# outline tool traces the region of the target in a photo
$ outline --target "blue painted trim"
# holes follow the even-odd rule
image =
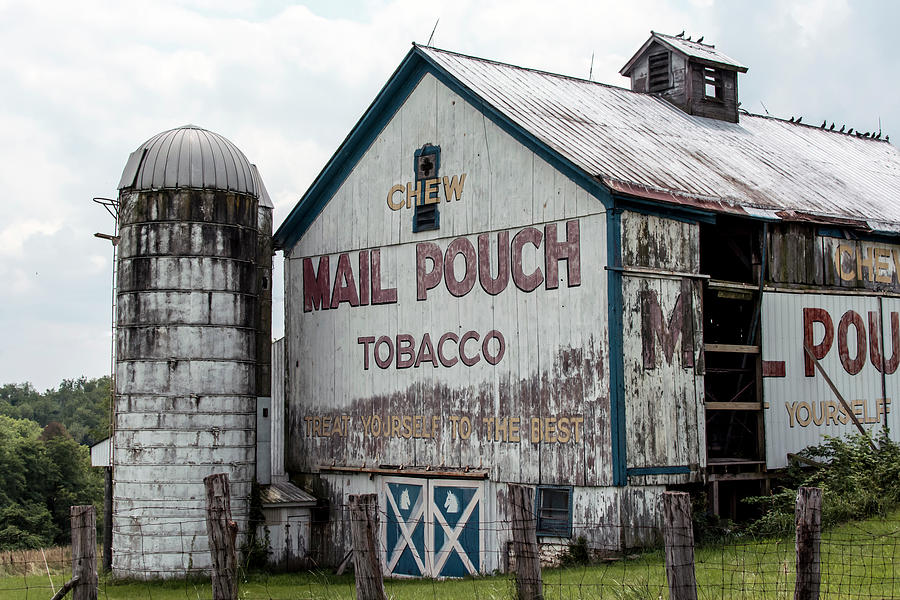
[[[307,191],[272,237],[276,249],[291,249],[302,236],[349,175],[357,163],[408,97],[427,71],[427,66],[418,58],[414,47],[404,59],[361,118],[341,144]]]
[[[627,458],[625,408],[624,369],[623,312],[621,242],[621,210],[617,208],[607,210],[607,265],[612,268],[607,270],[608,300],[609,361],[610,377],[609,381],[611,450],[613,484],[617,486],[627,486],[627,477],[626,462]]]
[[[670,204],[657,203],[653,201],[615,195],[616,206],[638,213],[651,215],[688,223],[703,223],[716,224],[716,213]]]
[[[689,466],[659,466],[657,467],[642,467],[628,468],[627,471],[628,476],[662,475],[675,474],[688,474],[692,472]]]
[[[817,227],[816,232],[817,236],[836,238],[849,241],[865,241],[889,243],[894,244],[898,244],[898,235],[893,235],[888,232],[866,232],[859,230],[849,228],[845,229],[834,227]]]
[[[614,204],[607,187],[516,123],[464,85],[414,45],[386,84],[301,199],[274,234],[275,249],[289,249],[300,239],[358,162],[426,73],[430,74],[489,118],[503,130],[599,200],[607,210]]]

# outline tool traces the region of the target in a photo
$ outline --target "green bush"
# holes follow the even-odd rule
[[[778,535],[790,533],[794,528],[794,512],[798,487],[819,487],[823,490],[822,511],[822,525],[826,527],[850,520],[886,514],[900,505],[900,445],[890,439],[886,430],[882,430],[873,438],[859,434],[838,438],[827,437],[825,443],[805,449],[800,456],[819,465],[810,467],[797,460],[788,470],[780,488],[770,496],[748,498],[747,502],[759,505],[765,510],[763,516],[750,524],[747,530],[751,533],[765,535]]]

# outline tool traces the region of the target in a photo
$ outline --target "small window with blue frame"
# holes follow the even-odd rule
[[[415,151],[414,159],[415,179],[416,192],[413,219],[413,232],[436,230],[440,228],[440,216],[438,206],[438,177],[440,166],[440,147],[425,143],[422,148]]]
[[[564,486],[539,486],[536,490],[536,532],[538,536],[548,536],[570,538],[572,534],[572,487]]]

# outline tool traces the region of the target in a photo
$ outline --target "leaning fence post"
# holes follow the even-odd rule
[[[232,519],[230,504],[230,493],[228,476],[224,472],[204,477],[206,496],[206,521],[212,565],[212,584],[213,600],[237,600],[238,594],[236,572],[236,545],[237,525]]]
[[[98,596],[98,579],[96,555],[96,516],[94,507],[90,505],[70,506],[72,549],[72,580],[73,600],[96,600]]]
[[[795,512],[796,534],[796,569],[795,600],[814,600],[819,598],[821,578],[820,566],[821,510],[822,490],[818,488],[806,487],[800,487],[797,496]]]
[[[349,495],[349,512],[354,564],[357,600],[386,600],[377,534],[378,530],[377,498],[375,494]]]
[[[516,566],[516,584],[518,600],[543,600],[543,590],[539,548],[537,542],[532,489],[521,485],[510,484],[508,488],[509,502]]]
[[[691,512],[690,495],[685,492],[664,492],[663,497],[666,570],[671,600],[697,600],[697,591],[694,566],[694,544]]]

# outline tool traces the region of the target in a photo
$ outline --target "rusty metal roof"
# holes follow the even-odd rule
[[[716,49],[714,45],[691,41],[681,36],[674,36],[651,31],[651,36],[620,71],[620,73],[627,76],[630,72],[634,63],[646,50],[653,42],[657,42],[674,51],[704,63],[712,64],[735,70],[743,73],[747,71],[747,67]]]
[[[416,49],[439,68],[523,130],[616,192],[663,202],[766,218],[833,222],[897,233],[900,222],[900,152],[891,144],[774,118],[741,113],[739,124],[689,115],[661,98],[595,82],[523,68],[418,45]]]
[[[218,134],[193,125],[187,125],[157,134],[139,146],[130,156],[122,175],[118,188],[139,191],[182,188],[223,190],[259,196],[260,185],[246,156],[230,141]]]
[[[295,505],[314,506],[317,502],[316,498],[303,490],[288,482],[274,482],[269,485],[261,486],[260,491],[261,501],[263,505]]]

